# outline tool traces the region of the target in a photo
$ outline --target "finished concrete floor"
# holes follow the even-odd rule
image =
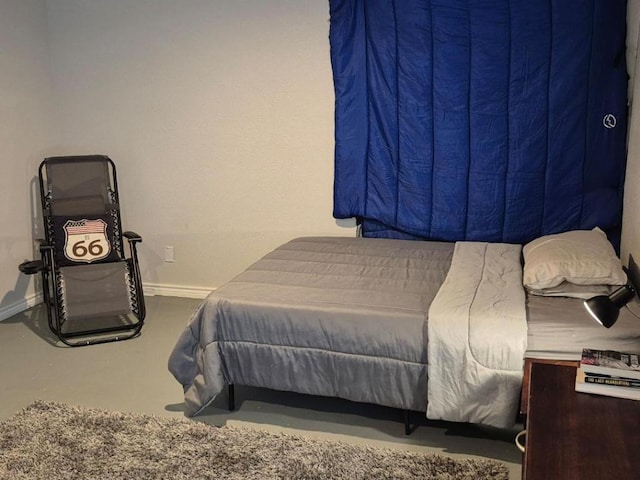
[[[103,409],[183,417],[182,389],[167,370],[167,359],[177,339],[200,300],[156,296],[147,298],[147,318],[140,337],[126,341],[78,348],[62,347],[48,328],[44,308],[40,305],[0,322],[0,422],[37,399]],[[335,399],[236,386],[236,411],[226,411],[226,394],[219,397],[195,420],[217,425],[232,424],[309,436],[416,451],[431,451],[454,457],[483,457],[501,460],[509,466],[511,479],[520,479],[521,455],[512,441],[518,429],[507,431],[465,424],[426,421],[420,414],[413,414],[421,425],[410,435],[405,437],[401,411],[390,408]]]

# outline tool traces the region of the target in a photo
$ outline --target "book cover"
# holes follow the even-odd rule
[[[589,374],[585,372],[585,376],[584,381],[588,383],[593,383],[597,384],[618,386],[632,388],[640,388],[640,380],[636,380],[628,378],[622,377],[618,377],[609,375],[595,374]]]
[[[592,383],[585,381],[586,376],[584,371],[578,368],[576,373],[575,390],[578,392],[594,394],[620,398],[635,400],[640,400],[640,389],[595,383]]]
[[[604,350],[590,349],[584,348],[582,354],[580,367],[587,373],[610,375],[617,377],[622,377],[635,380],[640,380],[640,359],[638,354],[620,352],[611,350]]]

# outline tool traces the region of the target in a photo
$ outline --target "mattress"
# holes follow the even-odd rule
[[[188,415],[196,414],[215,398],[227,382],[326,396],[335,396],[351,400],[424,411],[427,391],[427,318],[428,308],[444,280],[450,267],[454,243],[336,237],[307,237],[292,240],[268,254],[231,281],[212,293],[202,304],[179,339],[169,361],[169,368],[184,388]]]
[[[638,350],[640,325],[629,311],[623,310],[616,325],[608,330],[592,322],[578,299],[528,296],[526,302],[527,330],[521,337],[508,335],[498,343],[499,335],[507,332],[499,303],[513,303],[515,297],[504,286],[521,286],[518,279],[503,277],[508,268],[490,263],[479,265],[454,257],[455,244],[442,242],[336,237],[306,237],[293,240],[275,249],[205,299],[189,321],[170,355],[169,370],[183,386],[187,416],[199,414],[229,383],[346,399],[417,411],[426,411],[427,383],[437,377],[439,362],[429,363],[429,330],[438,323],[436,316],[428,321],[434,299],[440,297],[445,279],[453,285],[453,297],[447,296],[439,323],[448,337],[451,330],[448,308],[479,313],[484,318],[469,320],[475,329],[488,322],[488,332],[474,337],[489,339],[488,357],[502,357],[500,345],[527,341],[526,357],[577,360],[583,347],[623,350]],[[485,298],[495,299],[475,307],[460,305],[458,286],[466,283],[465,279],[452,281],[448,277],[453,263],[461,261],[471,276],[478,276],[484,281],[496,275],[502,280],[494,285],[498,290]],[[466,361],[468,351],[477,361],[479,349],[472,345],[461,353],[439,353],[437,358],[451,356],[462,371],[447,369],[455,387],[468,369],[478,368],[477,363]],[[455,409],[462,407],[461,400],[452,394]],[[463,348],[465,344],[457,340],[447,347]],[[488,390],[476,382],[479,397]],[[520,268],[519,254],[509,260]],[[441,388],[447,400],[451,385]],[[524,314],[524,293],[519,301]],[[465,421],[484,421],[465,417]],[[510,297],[500,300],[500,293]]]
[[[583,348],[608,349],[630,352],[640,352],[640,320],[632,312],[640,313],[640,303],[637,298],[629,304],[629,309],[623,308],[615,325],[608,329],[601,326],[593,320],[584,308],[582,300],[562,297],[544,297],[529,295],[527,300],[528,318],[528,346],[525,356],[530,358],[568,360],[579,360]]]

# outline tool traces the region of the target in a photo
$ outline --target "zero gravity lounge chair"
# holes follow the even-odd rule
[[[137,233],[121,230],[121,224],[115,164],[108,157],[99,155],[82,156],[54,157],[45,159],[39,167],[39,180],[45,236],[39,247],[41,259],[22,263],[18,268],[25,274],[42,273],[43,295],[50,329],[67,345],[76,346],[124,340],[137,336],[141,331],[145,315],[145,307],[135,244],[143,240]],[[128,251],[126,255],[123,237],[127,239]]]

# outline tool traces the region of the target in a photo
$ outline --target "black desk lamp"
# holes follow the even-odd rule
[[[619,314],[619,310],[634,298],[635,294],[635,288],[631,285],[627,284],[617,289],[609,295],[600,295],[584,301],[584,305],[586,309],[596,321],[605,327],[610,328],[617,320]]]

